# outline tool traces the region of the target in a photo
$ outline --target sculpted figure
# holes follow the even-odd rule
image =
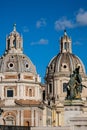
[[[81,99],[81,96],[82,88],[85,87],[87,88],[86,86],[82,85],[82,79],[80,73],[79,75],[79,71],[80,67],[78,67],[72,72],[74,73],[70,75],[70,79],[67,85],[67,94],[66,99],[72,100],[75,99]]]

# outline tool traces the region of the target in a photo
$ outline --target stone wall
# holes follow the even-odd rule
[[[31,130],[71,130],[69,126],[65,126],[67,127],[32,127]]]
[[[76,126],[71,125],[73,126],[69,126],[59,127],[31,127],[31,130],[87,130],[87,125],[74,125]]]
[[[78,125],[79,126],[74,126],[74,130],[87,130],[87,124],[86,126],[82,126]]]

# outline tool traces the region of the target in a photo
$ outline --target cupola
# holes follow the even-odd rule
[[[76,69],[75,68],[79,66],[80,68],[80,73],[83,75],[85,75],[86,71],[85,73],[85,69],[84,65],[79,57],[72,53],[72,45],[71,47],[72,42],[71,38],[69,38],[66,32],[66,30],[64,30],[64,34],[62,38],[61,36],[60,45],[60,51],[57,55],[52,58],[48,65],[46,75],[47,76],[51,74],[51,75],[55,73],[58,75],[67,75],[65,76],[69,75],[68,76],[72,73],[74,72],[72,71]]]
[[[71,38],[69,38],[66,32],[66,30],[64,30],[64,35],[65,36],[61,37],[60,44],[60,52],[63,53],[68,52],[72,53],[71,42],[72,44]]]
[[[16,24],[14,24],[13,29],[13,31],[7,36],[6,41],[6,51],[9,53],[22,53],[23,49],[23,40],[19,33],[16,31]]]

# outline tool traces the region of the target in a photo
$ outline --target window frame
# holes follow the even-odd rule
[[[6,97],[9,98],[13,98],[14,96],[14,89],[10,89],[9,87],[6,91]],[[8,91],[13,91],[13,96],[8,96]]]

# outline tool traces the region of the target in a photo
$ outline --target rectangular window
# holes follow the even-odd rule
[[[13,90],[7,90],[7,97],[13,97]]]
[[[45,90],[43,90],[43,100],[45,100]]]
[[[52,93],[52,84],[49,84],[49,92]]]
[[[67,90],[67,83],[63,83],[63,92],[66,92]]]

